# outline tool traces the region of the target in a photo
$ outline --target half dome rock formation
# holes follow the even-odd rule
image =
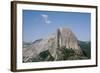
[[[58,39],[57,37],[58,41],[57,39],[58,43],[58,47],[61,47],[59,48],[64,47],[68,49],[71,49],[77,52],[77,54],[82,54],[82,52],[80,46],[78,45],[78,41],[76,37],[73,33],[69,28],[59,28],[57,32],[57,35]]]
[[[49,36],[43,39],[39,39],[33,42],[30,46],[23,49],[23,61],[24,63],[28,62],[32,62],[47,61],[54,61],[67,60],[71,60],[82,59],[86,59],[86,58],[83,54],[82,50],[78,44],[78,40],[77,39],[73,33],[69,28],[64,28],[66,27],[57,29],[57,31]]]

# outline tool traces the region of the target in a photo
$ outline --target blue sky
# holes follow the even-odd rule
[[[90,13],[86,13],[72,12],[60,12],[52,11],[54,12],[48,11],[41,11],[27,10],[23,10],[23,41],[30,42],[34,41],[38,39],[46,37],[51,34],[55,32],[56,32],[56,30],[60,27],[66,27],[70,28],[77,38],[79,40],[85,41],[89,41],[90,39],[90,30],[91,20],[90,22],[91,18],[91,14]]]

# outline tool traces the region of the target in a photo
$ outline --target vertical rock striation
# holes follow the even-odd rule
[[[33,42],[33,44],[29,47],[25,49],[23,49],[23,62],[27,62],[42,61],[54,61],[61,60],[76,59],[80,59],[83,54],[82,55],[82,51],[79,45],[78,46],[78,41],[76,37],[73,33],[69,28],[64,28],[66,27],[57,29],[57,32],[53,34],[52,34],[46,38]]]

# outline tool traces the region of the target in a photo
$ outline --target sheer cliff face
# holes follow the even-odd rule
[[[42,61],[46,61],[53,60],[51,61],[56,60],[62,60],[69,59],[66,57],[68,57],[67,53],[69,52],[65,50],[67,50],[68,49],[73,51],[76,56],[77,53],[77,56],[82,54],[82,51],[79,45],[78,44],[77,38],[75,36],[72,31],[68,28],[60,28],[55,32],[57,33],[51,34],[52,35],[47,37],[47,38],[33,42],[33,44],[27,48],[23,49],[23,62],[27,62]]]
[[[81,49],[79,45],[78,46],[78,41],[76,37],[72,31],[68,28],[59,28],[58,31],[58,37],[59,43],[58,43],[60,47],[61,47],[65,46],[66,48],[79,51],[79,53],[81,53]]]

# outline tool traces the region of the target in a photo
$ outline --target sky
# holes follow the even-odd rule
[[[84,41],[88,41],[90,40],[90,36],[91,30],[90,32],[91,27],[90,29],[91,25],[91,14],[89,13],[84,13],[80,12],[82,13],[76,12],[64,12],[48,11],[43,11],[27,10],[23,10],[23,41],[28,42],[32,42],[38,39],[40,39],[46,37],[55,32],[56,32],[59,27],[65,27],[70,28],[77,38],[79,40]]]

